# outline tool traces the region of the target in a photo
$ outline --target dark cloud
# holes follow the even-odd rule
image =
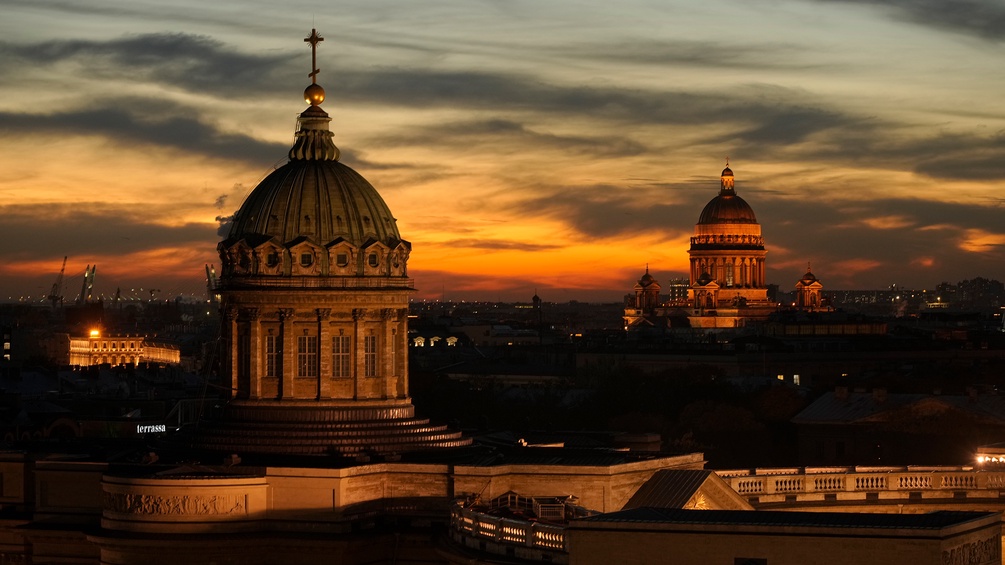
[[[912,168],[921,175],[977,181],[998,176],[993,164],[1005,156],[1000,136],[942,135],[916,140],[897,138],[902,125],[840,111],[802,91],[767,85],[741,85],[724,92],[657,91],[590,85],[556,85],[531,75],[469,71],[450,72],[388,67],[332,69],[339,82],[329,92],[329,99],[412,108],[453,108],[491,112],[496,118],[446,124],[426,130],[376,138],[379,143],[428,143],[450,148],[511,144],[523,151],[542,146],[578,155],[631,156],[655,150],[628,136],[634,124],[707,126],[709,132],[703,144],[730,147],[730,151],[754,159],[777,158],[779,147],[794,150],[785,157],[794,160],[810,158],[884,168]],[[27,45],[0,43],[0,69],[15,77],[12,65],[51,66],[70,62],[88,73],[153,82],[185,90],[229,98],[274,93],[289,96],[290,84],[299,84],[288,54],[242,55],[216,40],[185,34],[153,34],[108,41],[58,41]],[[0,122],[7,131],[66,131],[66,127],[122,138],[128,142],[144,142],[231,159],[239,159],[263,166],[283,157],[286,147],[219,130],[193,110],[165,100],[106,99],[100,106],[48,114],[0,114]],[[626,134],[595,137],[548,133],[546,121],[553,120],[604,121],[624,126]],[[361,162],[367,169],[402,168],[416,165]],[[691,58],[706,50],[713,59],[719,51],[706,46],[693,47]],[[346,162],[353,162],[353,154],[346,152]]]
[[[695,190],[693,185],[663,185],[647,184],[623,186],[608,185],[540,187],[532,191],[531,196],[517,202],[500,206],[504,210],[519,216],[545,218],[561,221],[580,232],[584,238],[630,236],[648,233],[654,236],[679,234],[683,230],[690,231],[701,209],[717,192],[717,183],[708,182],[708,191]]]
[[[101,106],[44,114],[0,112],[0,136],[19,136],[40,134],[61,136],[77,134],[84,135],[102,135],[114,142],[125,145],[142,144],[167,148],[198,155],[242,161],[263,167],[285,156],[288,149],[286,145],[266,142],[244,135],[221,131],[215,125],[190,116],[194,113],[191,109],[161,100],[119,99],[103,101]]]
[[[225,238],[229,236],[229,233],[233,223],[235,215],[229,215],[227,216],[217,216],[214,220],[218,222],[218,227],[215,234],[220,238]]]
[[[763,227],[769,254],[769,278],[786,288],[790,278],[793,285],[807,261],[812,261],[815,273],[822,278],[829,275],[831,288],[882,288],[894,283],[913,285],[934,284],[943,276],[965,278],[980,275],[1002,278],[1005,250],[992,248],[980,253],[961,249],[971,229],[1001,234],[1002,207],[936,202],[917,199],[882,199],[851,204],[835,204],[824,199],[800,201],[766,198],[759,201],[749,199]],[[855,263],[882,265],[859,273],[840,266]],[[883,221],[870,226],[869,219],[892,218],[887,229],[879,227]],[[929,257],[933,265],[926,267],[918,262]]]
[[[439,243],[439,245],[457,248],[468,248],[488,250],[514,250],[531,252],[552,250],[562,248],[562,246],[547,244],[521,241],[486,239],[457,239]]]
[[[820,68],[819,64],[801,63],[796,60],[802,55],[812,56],[816,54],[803,45],[780,43],[732,44],[725,41],[689,40],[647,40],[639,39],[610,43],[599,43],[595,42],[576,44],[565,48],[562,52],[570,57],[623,62],[633,64],[653,64],[693,66],[705,68],[741,69],[747,71],[762,69],[805,70]]]
[[[837,2],[870,5],[886,8],[894,18],[908,20],[921,25],[954,32],[960,32],[994,41],[1002,41],[1005,37],[1005,5],[999,0],[816,0],[831,3]]]
[[[173,33],[140,35],[105,41],[70,40],[23,44],[0,42],[0,68],[7,76],[18,76],[18,69],[71,64],[88,76],[159,84],[195,92],[216,94],[228,98],[261,97],[271,92],[289,92],[289,84],[301,84],[294,81],[296,65],[292,53],[252,54],[239,53],[216,40],[203,36]]]
[[[0,224],[0,241],[18,242],[18,245],[4,245],[0,251],[0,259],[9,262],[52,257],[92,255],[97,252],[108,255],[125,254],[167,246],[194,245],[212,249],[217,239],[214,226],[203,224],[187,224],[172,226],[150,223],[149,219],[158,219],[154,211],[146,209],[141,212],[134,205],[117,205],[105,203],[76,203],[72,204],[25,204],[0,206],[0,214],[5,219]]]
[[[515,121],[502,119],[450,122],[436,126],[425,126],[403,134],[376,138],[374,143],[381,145],[415,146],[433,141],[438,146],[463,151],[480,147],[495,153],[515,151],[524,153],[531,147],[535,153],[544,150],[553,149],[579,156],[593,156],[611,158],[639,155],[648,151],[643,144],[623,136],[592,137],[555,134],[537,131]]]

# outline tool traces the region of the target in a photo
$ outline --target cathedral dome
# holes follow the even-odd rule
[[[736,195],[734,187],[734,174],[727,164],[720,176],[721,187],[719,195],[712,199],[704,208],[699,218],[698,224],[756,224],[757,220],[752,209],[743,199]]]
[[[757,224],[757,220],[751,207],[740,197],[733,193],[721,193],[710,201],[703,209],[699,218],[698,224],[743,223]]]
[[[229,239],[236,240],[254,237],[273,239],[277,244],[283,245],[303,237],[319,245],[324,245],[341,238],[358,247],[371,240],[386,242],[400,239],[395,220],[385,202],[370,183],[353,169],[335,160],[292,160],[271,173],[253,190],[237,213],[229,234]]]
[[[325,99],[324,89],[314,83],[305,90],[304,99],[311,105],[300,114],[293,144],[288,153],[289,161],[268,175],[250,194],[236,213],[227,238],[219,246],[223,267],[223,281],[233,281],[233,277],[286,276],[381,276],[404,277],[411,244],[401,239],[394,216],[382,198],[370,183],[353,169],[339,162],[340,153],[329,129],[330,116],[319,106]]]
[[[271,238],[280,246],[303,237],[318,245],[326,245],[340,238],[358,247],[374,240],[390,244],[400,239],[395,220],[385,202],[371,184],[353,169],[339,162],[339,151],[332,141],[328,114],[317,105],[325,97],[321,95],[304,97],[313,104],[300,115],[294,144],[289,153],[289,162],[272,172],[252,191],[235,216],[228,239],[235,240],[246,238]]]

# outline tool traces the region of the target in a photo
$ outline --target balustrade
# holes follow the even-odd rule
[[[748,496],[783,494],[787,495],[820,492],[838,493],[847,492],[873,493],[880,492],[902,492],[905,498],[909,492],[926,491],[990,491],[986,494],[973,494],[969,496],[998,498],[1000,491],[1005,491],[1005,473],[990,473],[969,468],[946,468],[869,467],[849,468],[826,467],[822,468],[796,468],[716,471],[739,495]]]
[[[516,545],[562,551],[566,551],[564,532],[564,527],[558,525],[544,524],[537,522],[527,522],[497,517],[466,508],[459,504],[451,508],[451,525],[455,531],[476,537]]]

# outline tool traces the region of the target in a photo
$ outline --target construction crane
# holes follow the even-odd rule
[[[90,303],[96,269],[96,265],[89,265],[85,266],[84,279],[81,292],[77,299],[77,303],[78,305]]]
[[[52,303],[54,309],[63,302],[62,290],[63,280],[67,259],[67,256],[64,256],[62,266],[49,294],[48,298]]]

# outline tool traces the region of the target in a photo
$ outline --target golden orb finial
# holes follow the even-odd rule
[[[309,103],[312,106],[318,106],[325,100],[325,92],[322,86],[315,83],[313,83],[307,87],[304,92],[304,96],[305,102]]]

